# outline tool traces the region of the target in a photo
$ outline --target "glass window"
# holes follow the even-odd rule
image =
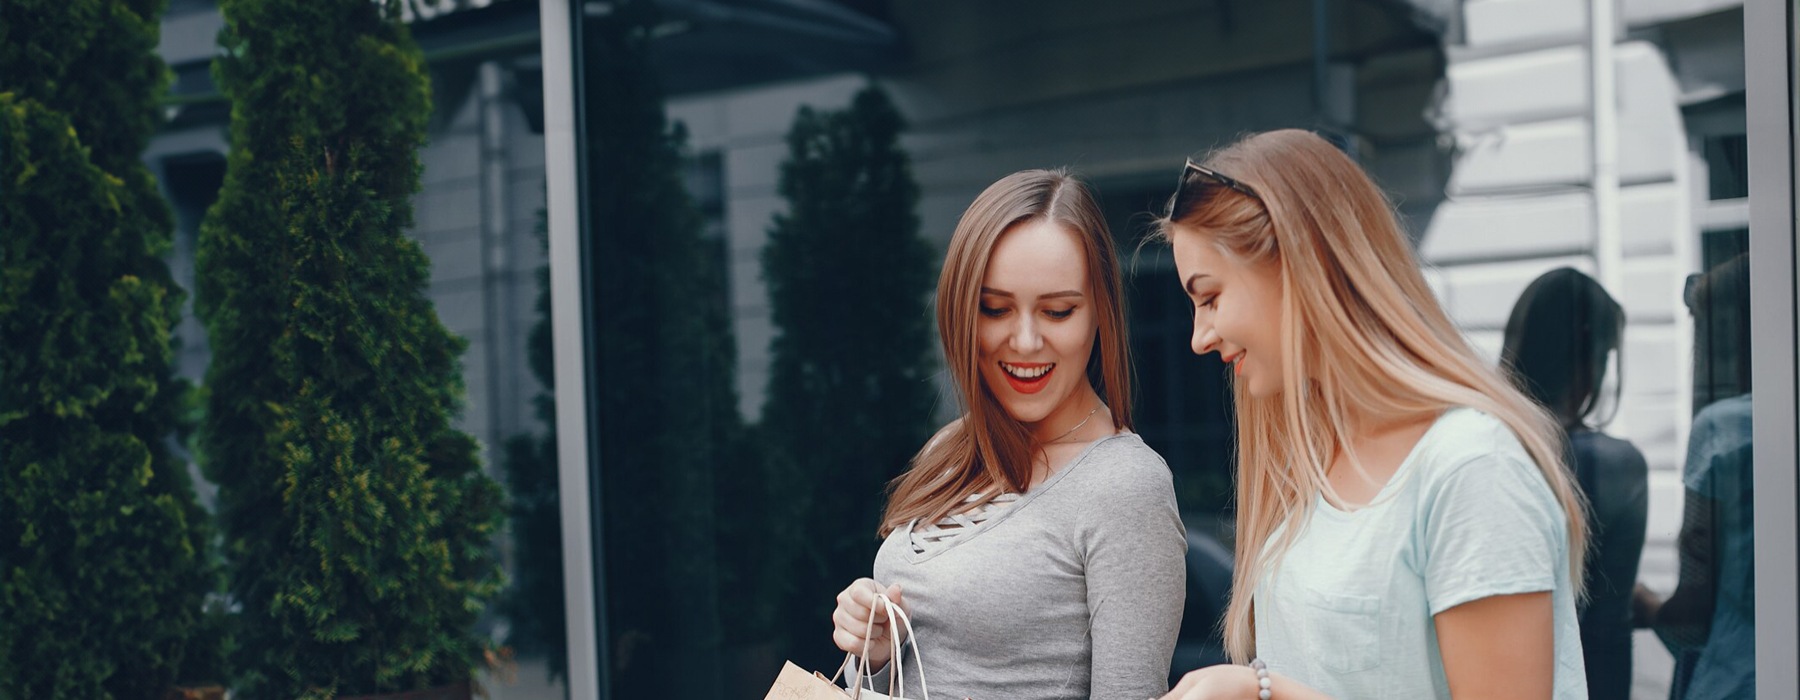
[[[1634,31],[1665,26],[1669,41],[1619,43],[1622,256],[1606,261],[1596,249],[1586,161],[1587,118],[1582,13],[1540,13],[1498,4],[1457,18],[1328,1],[1332,30],[1321,42],[1280,30],[1293,14],[1266,8],[1164,10],[1051,2],[1034,13],[1031,35],[992,7],[843,2],[807,9],[781,23],[668,12],[649,17],[622,3],[579,5],[586,285],[593,393],[601,667],[612,695],[758,696],[785,659],[828,673],[841,657],[829,641],[829,596],[869,570],[885,487],[933,430],[957,414],[941,362],[927,363],[928,408],[884,413],[852,400],[815,413],[783,398],[828,386],[889,397],[883,362],[847,363],[895,342],[938,348],[928,303],[870,306],[862,291],[912,279],[866,259],[848,230],[785,250],[781,242],[818,210],[852,220],[858,199],[813,200],[807,186],[877,187],[858,170],[873,151],[850,136],[808,152],[798,124],[842,123],[863,88],[877,84],[908,124],[899,140],[913,194],[898,211],[932,253],[928,283],[964,208],[990,181],[1020,168],[1069,166],[1092,177],[1125,266],[1139,433],[1170,465],[1189,538],[1187,612],[1176,671],[1220,659],[1215,623],[1230,568],[1234,415],[1223,365],[1189,351],[1193,308],[1172,283],[1172,264],[1158,244],[1142,245],[1144,222],[1166,200],[1182,158],[1255,130],[1322,123],[1390,192],[1444,305],[1474,345],[1498,359],[1515,303],[1544,272],[1566,267],[1595,280],[1611,319],[1550,327],[1547,337],[1592,351],[1576,390],[1587,410],[1566,423],[1570,460],[1595,509],[1594,604],[1583,613],[1595,697],[1662,697],[1694,687],[1738,688],[1754,669],[1716,665],[1720,654],[1748,660],[1744,589],[1717,585],[1747,564],[1747,325],[1741,289],[1748,141],[1723,113],[1742,100],[1716,60],[1673,61],[1669,56],[1741,57],[1743,41],[1712,11],[1624,17]],[[849,280],[841,295],[815,293],[811,318],[781,295],[799,274]],[[845,431],[859,437],[886,423],[904,424],[864,451],[838,447]],[[1727,87],[1681,95],[1703,78]],[[1701,211],[1704,233],[1676,213]],[[794,354],[830,339],[822,356]],[[805,181],[810,166],[837,169]]]
[[[1706,137],[1704,158],[1708,166],[1709,198],[1715,200],[1748,197],[1747,152],[1748,142],[1746,134],[1730,134]]]

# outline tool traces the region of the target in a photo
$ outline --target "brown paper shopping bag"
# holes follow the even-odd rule
[[[850,696],[831,680],[819,673],[809,673],[788,660],[764,700],[846,700]]]
[[[867,661],[867,646],[861,656],[850,654],[834,675],[829,678],[820,673],[809,673],[789,660],[764,700],[905,700],[904,645],[897,633],[889,636],[892,647],[892,666],[887,694],[875,691]],[[871,611],[871,625],[877,608],[886,610],[889,618],[904,627],[913,653],[913,659],[920,672],[921,700],[929,700],[928,690],[924,687],[923,666],[918,644],[907,614],[884,595],[877,594],[877,604]],[[835,681],[849,668],[852,675],[846,679],[851,687],[847,690],[838,686]],[[866,678],[868,689],[864,688]]]

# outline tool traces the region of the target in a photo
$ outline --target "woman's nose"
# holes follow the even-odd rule
[[[1197,355],[1203,355],[1216,350],[1219,343],[1219,338],[1211,325],[1196,322],[1190,342],[1192,351]]]
[[[1041,349],[1043,343],[1041,336],[1035,327],[1035,323],[1028,314],[1019,314],[1019,319],[1011,338],[1011,346],[1014,351],[1023,355],[1033,353]]]

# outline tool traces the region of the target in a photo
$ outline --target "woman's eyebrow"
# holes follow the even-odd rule
[[[1211,276],[1209,274],[1197,273],[1188,277],[1184,286],[1185,289],[1190,295],[1199,293],[1195,289],[1195,284],[1200,280]]]
[[[1084,293],[1078,290],[1063,290],[1039,295],[1038,299],[1047,299],[1073,297],[1085,297]],[[981,294],[1009,298],[1016,298],[1012,292],[985,287],[981,287]]]

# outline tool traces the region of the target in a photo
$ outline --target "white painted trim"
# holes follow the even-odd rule
[[[556,408],[556,421],[568,665],[567,686],[569,700],[598,700],[601,695],[593,517],[590,498],[585,325],[580,228],[580,174],[577,102],[578,89],[571,0],[540,0],[540,19],[545,111],[545,170]]]
[[[1589,42],[1588,48],[1591,168],[1595,245],[1594,253],[1598,282],[1617,298],[1623,293],[1622,244],[1619,222],[1620,179],[1619,166],[1619,96],[1617,87],[1615,53],[1615,0],[1590,0],[1588,20]]]
[[[1756,648],[1756,697],[1762,700],[1800,697],[1800,571],[1796,565],[1800,548],[1796,517],[1796,332],[1795,159],[1795,74],[1796,0],[1764,0],[1745,4],[1746,105],[1749,146],[1752,360],[1756,375],[1753,394]]]
[[[1702,203],[1698,208],[1697,224],[1699,232],[1727,230],[1747,228],[1751,220],[1751,210],[1747,199],[1714,200],[1708,201],[1701,199]]]

